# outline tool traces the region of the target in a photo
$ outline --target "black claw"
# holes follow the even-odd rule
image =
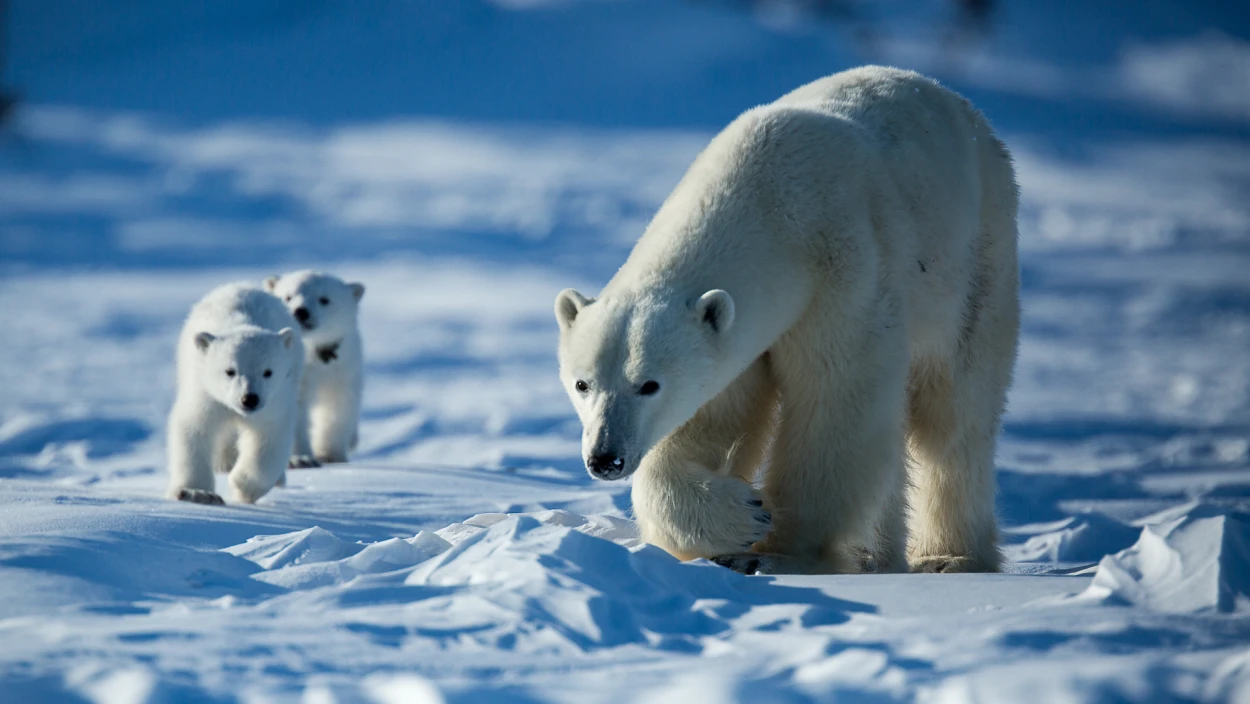
[[[764,523],[771,523],[771,513],[766,511],[761,514],[757,516],[757,521]]]
[[[177,500],[208,505],[224,505],[224,500],[219,496],[211,492],[185,489],[183,489],[178,492]]]
[[[754,557],[748,558],[743,558],[739,556],[729,555],[724,555],[711,558],[714,563],[740,573],[747,575],[752,575],[757,574],[760,566],[760,560]]]
[[[762,507],[764,502],[760,499],[754,499],[749,501],[748,500],[748,505],[756,507]]]

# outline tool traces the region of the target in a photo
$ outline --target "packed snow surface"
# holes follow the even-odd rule
[[[811,22],[800,3],[692,3],[671,1],[317,3],[105,4],[60,0],[10,2],[10,75],[25,97],[0,144],[0,701],[605,702],[836,701],[1250,701],[1250,164],[1247,29],[1222,6],[1158,1],[1138,15],[1116,3],[1084,2],[1061,17],[1028,3],[1001,3],[997,33],[954,55],[940,2],[858,30]],[[706,562],[681,563],[637,539],[626,485],[591,482],[580,465],[580,428],[556,376],[553,296],[568,285],[593,292],[607,279],[696,152],[732,115],[823,74],[873,59],[935,72],[981,106],[1013,150],[1022,188],[1023,341],[997,459],[1006,573],[989,575],[742,576]],[[361,311],[367,378],[359,449],[351,463],[293,472],[256,506],[199,506],[164,500],[164,421],[173,398],[175,337],[190,305],[216,284],[312,266],[367,284]]]

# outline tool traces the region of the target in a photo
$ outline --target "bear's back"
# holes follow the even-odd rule
[[[275,332],[285,328],[297,329],[295,322],[287,308],[277,297],[250,283],[240,282],[219,286],[194,305],[188,318],[186,329],[195,328],[194,333],[209,332],[215,335],[224,335],[235,329],[253,327]]]

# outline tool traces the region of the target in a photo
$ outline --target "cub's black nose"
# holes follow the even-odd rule
[[[248,410],[254,410],[260,404],[260,397],[254,393],[247,393],[241,398],[241,403],[244,408]]]
[[[309,310],[305,307],[301,306],[301,307],[296,308],[293,312],[294,317],[300,322],[305,322],[309,317]]]
[[[624,461],[621,457],[610,455],[595,455],[586,460],[586,465],[591,474],[597,478],[610,480],[618,478],[624,472]]]

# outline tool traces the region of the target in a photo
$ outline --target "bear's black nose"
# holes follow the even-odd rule
[[[306,321],[309,317],[309,310],[305,307],[301,306],[301,307],[296,308],[293,312],[294,317],[300,322]]]
[[[594,477],[607,480],[617,479],[624,472],[624,462],[623,458],[612,455],[595,455],[586,460],[586,464],[587,468]]]
[[[241,400],[241,405],[248,410],[253,410],[260,404],[260,397],[254,393],[246,393]]]

